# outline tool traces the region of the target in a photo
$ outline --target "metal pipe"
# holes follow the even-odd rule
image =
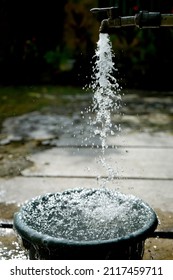
[[[92,12],[97,13],[101,11],[107,11],[109,16],[101,22],[100,29],[100,33],[114,33],[117,28],[134,26],[140,28],[152,28],[169,27],[173,27],[173,14],[162,14],[159,12],[155,12],[141,11],[137,14],[133,16],[125,16],[121,17],[119,16],[115,16],[116,9],[112,7],[110,8],[102,8],[100,9],[96,8],[91,10]]]
[[[173,231],[167,231],[169,232],[163,231],[156,231],[152,233],[149,237],[150,238],[156,238],[169,239],[173,239]]]
[[[11,221],[0,221],[0,228],[7,228],[5,229],[9,228],[12,229],[13,227],[13,222]]]

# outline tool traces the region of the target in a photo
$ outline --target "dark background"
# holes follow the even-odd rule
[[[90,11],[91,8],[96,7],[114,6],[117,1],[99,0],[66,0],[62,1],[56,0],[46,0],[42,1],[38,0],[0,0],[0,85],[23,85],[46,84],[56,84],[80,86],[85,84],[90,78],[91,68],[91,63],[99,34],[98,32],[100,23]],[[111,35],[111,39],[115,53],[115,62],[119,71],[118,78],[123,87],[162,90],[173,90],[172,82],[173,48],[173,28],[143,29],[134,28],[123,29],[117,30],[116,34]],[[173,13],[173,0],[120,0],[120,11],[121,15],[132,15],[139,12],[140,10],[159,11],[163,13]]]

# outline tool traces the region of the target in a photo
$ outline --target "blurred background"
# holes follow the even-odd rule
[[[43,85],[52,84],[57,85],[82,86],[86,84],[90,78],[91,68],[91,63],[99,34],[98,32],[100,23],[96,17],[89,10],[94,7],[101,7],[114,6],[117,1],[101,0],[66,0],[62,1],[54,0],[47,0],[43,1],[39,0],[0,0],[0,86],[35,85]],[[173,40],[173,28],[143,29],[141,30],[135,27],[117,30],[116,34],[110,36],[115,54],[115,63],[119,71],[118,78],[120,83],[123,88],[129,88],[159,90],[172,90]],[[120,0],[120,9],[122,15],[132,15],[139,12],[140,10],[159,11],[163,13],[173,13],[173,0]]]

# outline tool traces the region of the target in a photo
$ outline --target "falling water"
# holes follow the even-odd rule
[[[92,81],[90,87],[94,93],[93,100],[93,106],[92,111],[95,112],[95,118],[90,122],[95,126],[94,133],[95,135],[99,135],[101,142],[101,148],[102,152],[99,158],[99,161],[106,170],[108,174],[106,181],[104,180],[101,181],[104,186],[108,180],[109,181],[112,180],[117,174],[105,159],[105,150],[108,148],[107,139],[109,135],[114,135],[116,131],[120,131],[120,125],[114,125],[111,118],[112,113],[117,111],[120,107],[120,103],[121,99],[120,90],[121,90],[116,78],[114,76],[117,70],[114,65],[113,59],[114,55],[112,49],[112,45],[108,34],[104,34],[100,33],[95,55],[95,64],[93,68],[93,72]]]

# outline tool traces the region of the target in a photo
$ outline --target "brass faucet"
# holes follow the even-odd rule
[[[109,18],[102,20],[100,27],[100,33],[106,33],[110,34],[111,33],[115,33],[115,29],[123,27],[135,26],[139,28],[152,28],[169,27],[173,26],[173,14],[162,14],[159,12],[155,12],[141,11],[135,15],[133,16],[119,16],[118,11],[119,13],[119,11],[118,7],[109,7],[105,8],[94,8],[90,11],[94,13],[107,12]]]

